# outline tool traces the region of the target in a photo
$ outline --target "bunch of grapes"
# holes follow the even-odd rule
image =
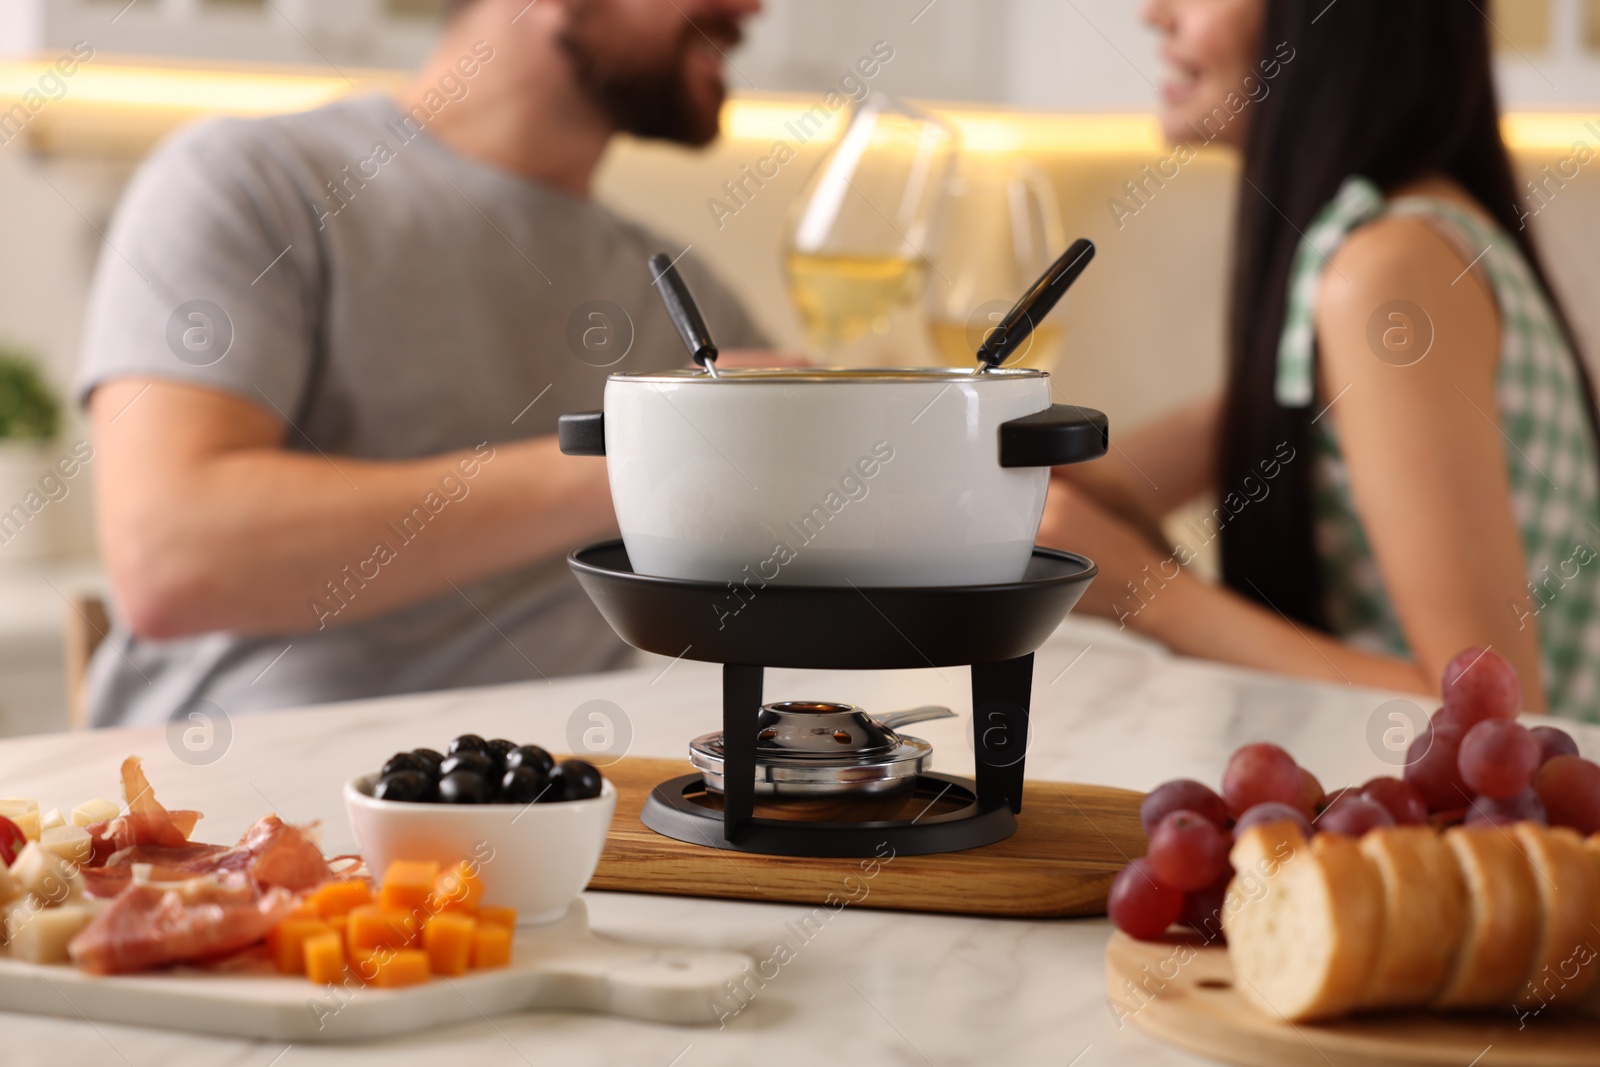
[[[1529,730],[1514,721],[1522,696],[1514,667],[1490,649],[1472,648],[1457,655],[1444,670],[1443,704],[1409,751],[1403,778],[1381,777],[1327,795],[1316,777],[1275,744],[1253,743],[1239,748],[1228,761],[1220,794],[1189,778],[1165,782],[1145,797],[1140,818],[1149,840],[1147,855],[1130,863],[1113,881],[1107,909],[1116,928],[1138,939],[1154,939],[1180,921],[1211,941],[1221,938],[1221,909],[1233,871],[1228,858],[1234,839],[1249,827],[1272,822],[1292,822],[1308,840],[1317,831],[1359,836],[1378,827],[1405,825],[1499,824],[1527,820],[1569,827],[1585,835],[1600,832],[1600,766],[1579,757],[1577,743],[1566,732],[1545,725]]]
[[[1600,832],[1600,765],[1580,757],[1573,737],[1552,726],[1525,727],[1515,721],[1521,701],[1521,687],[1513,666],[1492,650],[1475,648],[1461,652],[1447,665],[1443,678],[1443,706],[1432,715],[1430,726],[1412,742],[1404,777],[1421,795],[1434,825],[1445,826],[1461,823],[1501,825],[1525,820],[1570,828],[1584,835]]]

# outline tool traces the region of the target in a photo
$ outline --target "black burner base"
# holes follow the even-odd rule
[[[930,773],[919,776],[916,792],[930,797],[930,806],[941,799],[963,804],[958,809],[901,820],[861,822],[816,822],[748,817],[739,823],[731,839],[725,836],[724,813],[690,798],[704,789],[700,774],[682,776],[656,786],[641,811],[641,821],[655,832],[687,843],[758,854],[837,858],[935,854],[976,848],[1003,840],[1015,833],[1016,819],[1009,802],[979,800],[976,783],[949,775]]]

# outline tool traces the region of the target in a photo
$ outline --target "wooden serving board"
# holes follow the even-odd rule
[[[1198,1054],[1245,1067],[1561,1067],[1591,1067],[1600,1061],[1600,1023],[1550,1011],[1520,1019],[1508,1008],[1504,1014],[1438,1015],[1414,1012],[1367,1016],[1320,1024],[1296,1024],[1258,1012],[1237,992],[1227,950],[1179,938],[1143,943],[1114,932],[1107,949],[1107,994],[1119,1028],[1130,1023],[1161,1039]]]
[[[1049,782],[1026,782],[1017,833],[1003,842],[962,852],[872,860],[757,855],[689,844],[657,834],[638,821],[642,806],[655,785],[693,770],[686,762],[627,758],[602,768],[619,793],[616,816],[590,889],[821,905],[846,900],[858,907],[1028,918],[1103,915],[1111,880],[1129,859],[1143,854],[1146,842],[1137,816],[1141,793],[1103,787]]]
[[[373,1040],[515,1012],[543,1009],[588,1011],[675,1024],[705,1024],[717,1021],[719,997],[754,964],[740,953],[661,947],[615,940],[591,932],[583,902],[577,900],[563,919],[551,924],[518,928],[510,966],[393,990],[366,987],[352,977],[345,986],[317,986],[302,978],[279,975],[263,954],[230,963],[226,970],[181,969],[129,976],[96,977],[68,965],[44,966],[0,958],[0,1010],[294,1043]]]

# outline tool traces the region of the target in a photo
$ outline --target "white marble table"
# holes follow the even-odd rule
[[[10,1067],[127,1064],[131,1067],[299,1067],[314,1064],[626,1064],[647,1067],[700,1064],[986,1064],[1084,1066],[1202,1063],[1115,1022],[1103,993],[1103,951],[1109,928],[1104,920],[1027,922],[906,914],[847,908],[829,922],[726,1028],[678,1028],[564,1013],[516,1015],[369,1046],[292,1046],[0,1014],[0,1061]],[[205,811],[198,837],[230,842],[253,820],[276,807],[289,820],[322,822],[329,855],[354,849],[340,800],[340,784],[401,748],[434,745],[466,731],[562,744],[573,709],[593,698],[614,701],[631,719],[635,755],[681,757],[690,737],[719,725],[717,667],[665,660],[640,670],[489,689],[458,691],[234,719],[229,750],[209,766],[192,766],[174,757],[162,731],[148,729],[0,741],[0,795],[38,796],[47,806],[115,793],[119,760],[137,752],[164,803]],[[1030,775],[1144,789],[1173,776],[1217,780],[1228,752],[1246,740],[1269,739],[1285,745],[1332,787],[1387,772],[1368,740],[1368,722],[1392,695],[1341,686],[1307,684],[1168,657],[1096,623],[1072,620],[1041,651],[1036,672]],[[586,899],[594,928],[615,935],[737,949],[763,959],[804,907],[591,892]],[[963,718],[921,725],[944,770],[970,774],[971,756],[963,735],[970,709],[965,669],[875,673],[769,672],[768,698],[846,699],[877,710],[948,702]],[[1586,754],[1600,753],[1600,730],[1579,730]]]

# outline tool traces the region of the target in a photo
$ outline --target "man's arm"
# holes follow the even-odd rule
[[[504,570],[561,552],[616,528],[602,460],[562,456],[551,436],[418,460],[377,462],[285,450],[283,425],[264,409],[225,392],[164,381],[116,378],[95,389],[88,409],[96,446],[98,522],[102,550],[123,616],[137,636],[158,640],[214,631],[249,633],[303,631],[381,614]]]

